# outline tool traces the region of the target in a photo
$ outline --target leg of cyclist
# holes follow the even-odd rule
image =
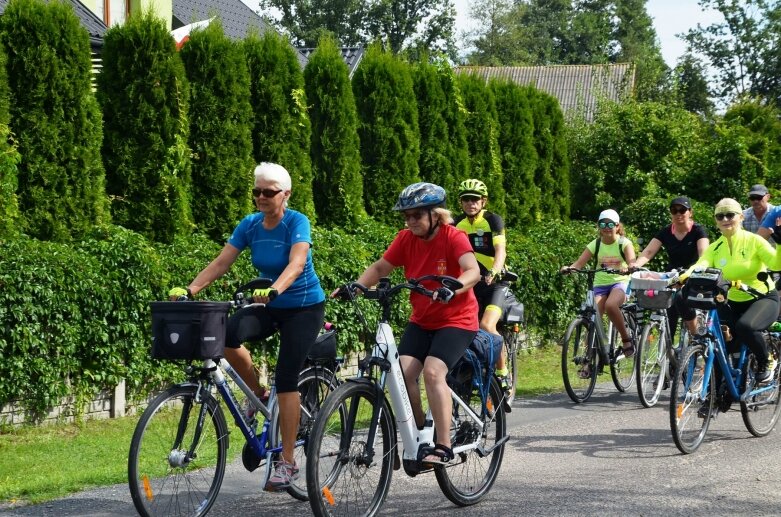
[[[626,357],[631,357],[635,351],[635,345],[628,330],[625,325],[623,315],[621,311],[621,306],[626,300],[626,285],[622,283],[618,283],[611,286],[608,294],[598,293],[595,288],[596,301],[598,305],[600,314],[605,313],[621,335],[623,352]]]
[[[764,337],[764,332],[776,319],[778,313],[779,299],[777,291],[771,289],[764,297],[746,302],[730,302],[730,306],[735,314],[736,320],[733,331],[738,343],[746,343],[754,354],[757,360],[757,373],[756,378],[757,382],[766,382],[772,378],[772,372],[776,365],[770,364],[767,347]]]
[[[425,458],[429,462],[445,462],[452,459],[452,454],[445,452],[450,450],[450,424],[452,413],[452,401],[446,381],[446,374],[463,355],[470,342],[474,339],[475,332],[451,327],[434,330],[426,330],[413,323],[408,323],[399,346],[400,361],[416,422],[419,427],[425,424],[425,415],[422,408],[418,378],[423,373],[428,400],[435,426],[437,444],[444,448]]]

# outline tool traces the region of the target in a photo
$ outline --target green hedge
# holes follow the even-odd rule
[[[172,244],[152,243],[141,235],[117,226],[94,231],[89,237],[70,246],[27,238],[0,242],[0,358],[0,405],[17,398],[35,415],[70,393],[84,401],[102,388],[111,388],[121,379],[125,379],[130,399],[138,398],[181,375],[179,366],[151,361],[149,301],[165,299],[169,287],[185,285],[219,253],[220,247],[205,236],[178,237]],[[516,290],[532,320],[558,338],[584,291],[574,278],[557,275],[561,262],[574,260],[586,243],[585,235],[595,233],[593,225],[581,223],[544,223],[533,227],[527,236],[509,232],[509,266],[521,276]],[[365,267],[381,256],[398,229],[369,222],[352,231],[313,228],[315,267],[326,293],[358,277]],[[362,350],[372,338],[379,310],[375,302],[362,299],[358,302],[369,322],[368,334],[360,327],[353,304],[329,299],[325,317],[339,328],[341,352]],[[228,274],[199,295],[199,299],[228,300],[234,289],[257,274],[249,261],[249,253],[244,253]],[[410,311],[405,295],[394,309],[392,322],[396,330],[401,331]],[[272,340],[262,348],[272,364],[276,357],[276,340]],[[257,345],[251,345],[257,361],[263,358]],[[393,280],[402,280],[401,271],[396,271]]]

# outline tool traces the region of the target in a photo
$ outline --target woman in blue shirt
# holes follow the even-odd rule
[[[191,296],[196,294],[226,273],[244,249],[249,248],[253,264],[257,269],[260,277],[271,279],[273,283],[269,289],[255,290],[253,301],[267,305],[260,307],[245,307],[229,318],[227,329],[225,357],[254,392],[260,396],[262,389],[255,374],[250,352],[243,346],[243,342],[264,339],[279,330],[281,343],[275,374],[275,383],[277,387],[283,450],[281,460],[265,486],[265,490],[284,490],[300,475],[294,460],[293,452],[300,416],[300,404],[298,388],[298,376],[310,347],[314,342],[323,324],[324,316],[324,294],[312,263],[310,222],[305,215],[286,207],[291,193],[291,178],[285,167],[272,163],[261,163],[254,171],[255,180],[252,194],[258,211],[245,217],[238,225],[219,255],[195,277],[186,290]]]

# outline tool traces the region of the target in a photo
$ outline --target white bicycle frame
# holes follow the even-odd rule
[[[421,445],[433,446],[434,425],[430,407],[427,412],[423,429],[418,430],[414,417],[412,407],[399,360],[398,350],[393,332],[389,324],[380,322],[377,329],[375,345],[371,356],[385,360],[391,364],[389,372],[383,372],[380,381],[380,386],[386,387],[390,396],[391,405],[401,437],[403,446],[403,459],[418,461],[418,451]],[[451,396],[454,404],[458,404],[474,422],[479,428],[481,437],[484,426],[479,416],[451,389]],[[453,454],[476,449],[479,443],[479,439],[472,443],[459,446],[453,448]]]

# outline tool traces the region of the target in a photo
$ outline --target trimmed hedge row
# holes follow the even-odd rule
[[[78,243],[67,245],[26,238],[0,242],[0,358],[0,405],[19,398],[30,412],[40,414],[68,393],[86,400],[100,389],[112,387],[124,377],[130,399],[141,397],[154,388],[178,378],[181,369],[172,364],[153,362],[149,356],[150,336],[149,301],[164,299],[170,286],[186,285],[221,249],[205,236],[179,237],[170,245],[153,243],[136,233],[117,226],[96,231]],[[570,317],[574,299],[579,296],[576,285],[558,275],[559,257],[576,256],[582,249],[583,223],[546,223],[533,228],[527,237],[511,231],[509,264],[521,276],[517,291],[533,321],[548,327]],[[365,267],[380,256],[398,230],[366,220],[351,233],[338,229],[313,229],[315,266],[326,293],[357,277]],[[374,302],[362,299],[358,302],[369,322],[368,334],[359,327],[354,305],[330,300],[326,306],[327,319],[341,329],[339,340],[343,352],[359,350],[372,339],[378,311]],[[229,300],[233,289],[256,274],[249,260],[249,253],[244,253],[228,274],[201,294],[203,299]],[[393,322],[400,331],[410,311],[406,301],[395,306]],[[273,363],[277,343],[272,341],[264,347]],[[400,270],[393,279],[402,279]]]

